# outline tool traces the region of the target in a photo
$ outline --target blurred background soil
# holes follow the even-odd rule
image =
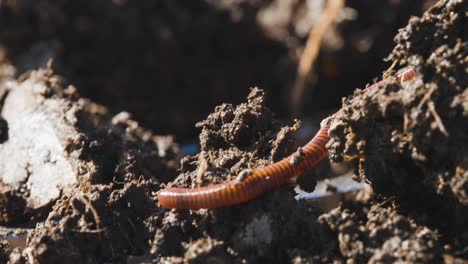
[[[194,124],[205,117],[221,102],[240,103],[247,93],[249,87],[257,86],[268,91],[268,104],[282,119],[290,115],[289,99],[296,73],[297,62],[310,30],[319,19],[326,1],[278,0],[204,1],[128,1],[124,0],[102,1],[48,1],[17,0],[0,2],[0,42],[3,46],[2,57],[10,59],[17,69],[17,74],[46,65],[48,58],[53,57],[56,71],[76,86],[80,94],[108,107],[112,112],[129,111],[143,126],[161,134],[174,134],[179,142],[195,142],[197,133]],[[405,25],[411,15],[420,15],[433,1],[423,0],[409,1],[392,0],[378,1],[350,0],[336,19],[336,27],[332,27],[325,35],[314,73],[307,84],[306,91],[313,91],[304,95],[303,116],[339,106],[341,98],[380,75],[387,66],[383,60],[391,51],[397,30]]]

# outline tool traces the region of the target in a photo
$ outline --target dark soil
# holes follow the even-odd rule
[[[346,203],[326,214],[320,216],[319,222],[325,224],[337,236],[340,252],[344,259],[352,260],[357,263],[393,263],[397,262],[410,263],[464,263],[466,259],[466,251],[454,250],[450,244],[445,245],[440,240],[440,234],[435,230],[419,224],[412,218],[400,213],[396,204],[391,200],[380,201],[377,199],[369,201]],[[455,257],[454,255],[464,255],[464,259]]]
[[[370,182],[376,192],[396,197],[397,201],[410,212],[419,211],[427,214],[427,222],[446,233],[457,234],[468,239],[468,174],[465,169],[468,159],[468,132],[467,92],[468,46],[466,28],[468,21],[466,14],[468,7],[466,1],[441,1],[421,18],[412,18],[408,26],[395,37],[397,45],[389,57],[400,67],[410,65],[418,72],[414,80],[405,83],[401,86],[392,78],[377,89],[367,93],[356,93],[360,100],[346,100],[343,105],[330,132],[332,139],[329,145],[332,159],[339,161],[354,156],[355,171],[358,178]]]
[[[2,224],[34,226],[39,223],[28,238],[27,249],[23,252],[17,250],[9,257],[22,263],[26,256],[29,261],[50,262],[72,261],[85,262],[98,262],[106,255],[110,261],[117,254],[143,254],[144,245],[148,248],[146,241],[150,236],[141,219],[158,210],[152,193],[159,188],[161,181],[171,179],[175,174],[178,146],[173,143],[171,137],[161,137],[141,128],[125,112],[111,118],[106,109],[87,100],[79,98],[73,86],[67,86],[62,83],[60,77],[53,74],[51,68],[32,72],[21,81],[12,81],[5,85],[8,91],[1,111],[8,125],[8,140],[1,145],[0,153],[6,161],[8,156],[15,157],[2,165]],[[89,250],[102,252],[95,256],[89,254]]]
[[[257,88],[253,88],[247,98],[247,102],[236,107],[230,104],[224,104],[215,108],[215,112],[208,116],[206,120],[200,122],[195,125],[201,129],[200,139],[201,151],[197,155],[184,157],[181,162],[181,175],[174,181],[186,187],[194,187],[204,185],[204,183],[217,183],[234,179],[243,170],[264,166],[283,158],[296,150],[294,133],[300,126],[299,122],[290,127],[284,126],[277,120],[273,118],[273,114],[265,105],[265,99],[264,92]]]
[[[14,263],[343,263],[389,263],[393,262],[462,263],[468,261],[467,196],[468,191],[467,142],[468,123],[466,1],[443,0],[420,18],[413,18],[395,39],[398,44],[388,58],[396,64],[389,72],[410,65],[418,72],[416,78],[401,85],[393,77],[367,93],[357,91],[353,99],[344,99],[342,108],[335,116],[330,134],[330,156],[334,161],[348,160],[356,173],[356,178],[371,183],[374,194],[358,194],[329,212],[324,212],[307,201],[296,201],[293,182],[241,205],[215,210],[172,210],[159,207],[155,192],[167,186],[197,187],[230,180],[242,170],[268,165],[295,151],[299,121],[281,122],[268,107],[284,100],[281,89],[292,80],[295,66],[288,53],[297,49],[304,37],[300,30],[303,2],[286,4],[289,16],[280,26],[270,27],[278,21],[263,16],[280,1],[202,2],[142,2],[113,1],[106,3],[61,1],[57,2],[12,1],[0,4],[0,35],[7,48],[0,50],[0,125],[1,225],[31,228],[25,248],[13,247],[0,239],[0,261]],[[322,105],[332,105],[323,92],[337,97],[340,91],[319,88],[333,83],[352,88],[353,82],[364,83],[379,72],[372,59],[361,54],[371,54],[380,60],[392,43],[384,37],[423,5],[387,1],[377,4],[349,1],[364,16],[340,22],[325,44],[318,65],[317,95],[324,95]],[[259,88],[252,88],[244,104],[219,104],[209,116],[195,126],[200,132],[200,153],[180,158],[180,148],[171,136],[159,136],[141,126],[126,112],[110,114],[119,109],[127,109],[156,131],[174,131],[181,136],[193,120],[225,98],[233,102],[246,94],[251,81],[256,81],[273,91],[266,96]],[[47,54],[54,54],[57,70],[78,85],[76,89],[54,72],[51,65],[16,77],[15,72],[24,72],[44,63]],[[302,188],[312,190],[316,183],[315,173],[308,173],[298,181]],[[79,96],[78,91],[108,105],[110,109]],[[190,107],[201,106],[199,112],[189,116]],[[332,48],[339,38],[346,44]]]

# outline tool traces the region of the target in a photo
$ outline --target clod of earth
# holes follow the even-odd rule
[[[412,81],[405,82],[402,88],[394,81],[385,83],[377,89],[365,93],[359,92],[355,94],[356,99],[344,100],[343,105],[330,129],[330,157],[335,161],[352,160],[357,177],[370,183],[376,192],[389,196],[395,196],[401,206],[409,211],[430,212],[429,221],[435,226],[449,233],[458,233],[466,228],[468,217],[468,175],[466,171],[468,159],[468,116],[466,111],[468,82],[467,74],[468,64],[468,46],[466,30],[468,24],[467,11],[468,1],[456,0],[454,1],[440,1],[420,18],[411,18],[407,26],[399,32],[395,39],[397,44],[389,58],[397,65],[409,65],[419,73]]]

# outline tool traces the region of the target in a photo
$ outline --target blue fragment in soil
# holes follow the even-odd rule
[[[186,155],[193,155],[198,154],[200,150],[200,146],[199,145],[195,143],[190,143],[192,144],[185,144],[181,146],[181,154],[185,156]]]

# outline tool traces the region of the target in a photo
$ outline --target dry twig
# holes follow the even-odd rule
[[[302,106],[302,98],[304,94],[306,79],[310,72],[312,71],[313,65],[318,55],[323,37],[326,31],[332,24],[341,9],[344,5],[344,0],[329,0],[321,18],[311,31],[310,31],[306,46],[299,62],[296,79],[291,96],[291,110],[292,114],[296,115],[299,113]]]

